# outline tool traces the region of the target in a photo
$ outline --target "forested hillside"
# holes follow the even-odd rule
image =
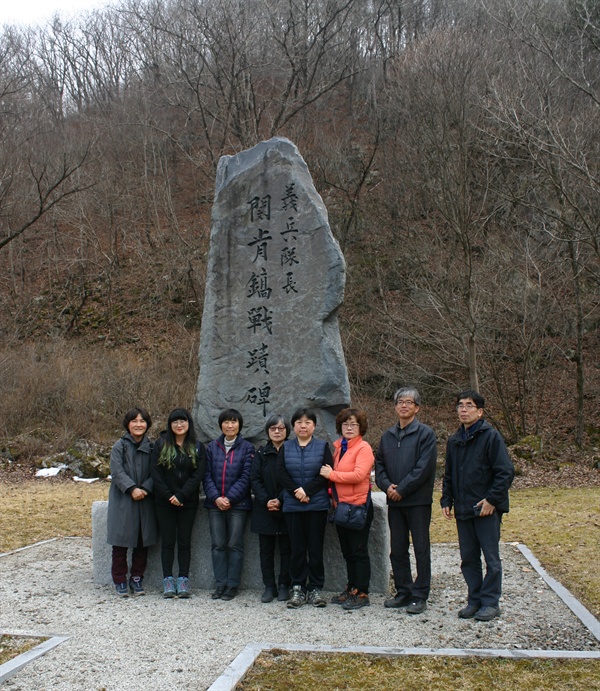
[[[600,5],[590,0],[124,0],[107,9],[33,28],[2,27],[0,40],[0,437],[37,453],[47,444],[64,445],[79,437],[107,442],[114,437],[124,409],[141,403],[162,419],[173,405],[190,405],[197,375],[197,355],[214,178],[218,160],[278,134],[296,143],[328,208],[332,229],[346,255],[348,274],[341,329],[355,402],[367,408],[373,421],[373,439],[391,421],[389,397],[399,383],[417,383],[427,405],[424,419],[453,427],[452,395],[466,386],[478,387],[488,399],[490,415],[511,442],[537,434],[547,454],[562,445],[600,447],[598,414],[600,290]]]

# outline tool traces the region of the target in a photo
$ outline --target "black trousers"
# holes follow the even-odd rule
[[[498,607],[502,585],[502,565],[499,552],[499,545],[501,520],[498,512],[494,513],[488,516],[456,521],[458,534],[461,559],[461,569],[468,588],[468,603],[475,605]],[[486,563],[486,574],[483,578],[481,558],[482,552]]]
[[[327,510],[318,511],[302,511],[284,513],[291,547],[290,574],[292,586],[300,585],[307,590],[322,589],[324,584],[323,544],[327,519]]]
[[[404,595],[411,595],[415,598],[427,600],[429,595],[431,580],[430,526],[432,509],[431,504],[426,505],[403,507],[388,507],[388,520],[390,531],[391,552],[390,557],[394,582],[397,593]],[[412,541],[416,564],[416,577],[413,582],[409,551],[409,541],[411,537]]]
[[[197,511],[197,505],[186,507],[165,506],[156,504],[155,509],[161,536],[161,558],[163,577],[173,576],[173,568],[175,547],[177,543],[178,565],[178,576],[188,578],[191,558],[191,539],[193,526]]]
[[[259,552],[261,569],[263,582],[266,587],[286,586],[290,586],[290,576],[289,572],[290,564],[291,550],[289,536],[284,533],[282,534],[259,534]],[[279,543],[279,579],[275,578],[275,556],[277,543]]]
[[[347,586],[348,590],[356,588],[359,592],[368,593],[371,571],[368,543],[369,534],[374,515],[373,503],[371,501],[367,513],[367,518],[365,526],[362,530],[358,531],[336,526],[342,554],[346,562],[347,572]]]

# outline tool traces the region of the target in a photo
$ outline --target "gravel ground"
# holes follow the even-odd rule
[[[258,591],[244,591],[232,602],[212,601],[208,591],[197,591],[191,600],[163,600],[157,585],[143,597],[118,600],[111,587],[93,584],[91,540],[82,538],[60,539],[0,558],[0,628],[1,632],[69,635],[71,639],[27,666],[4,684],[6,689],[47,690],[125,691],[129,689],[206,689],[248,643],[312,644],[390,646],[399,647],[600,650],[599,642],[534,571],[514,545],[501,545],[505,571],[502,616],[489,623],[459,620],[455,614],[464,603],[466,590],[459,568],[457,545],[435,545],[433,551],[433,584],[428,608],[423,615],[410,616],[403,610],[385,610],[382,595],[373,595],[371,607],[348,613],[339,607],[287,609],[284,603],[260,604]]]

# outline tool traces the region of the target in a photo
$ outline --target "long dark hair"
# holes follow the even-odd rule
[[[179,420],[186,420],[188,423],[188,429],[185,438],[181,447],[181,451],[191,459],[192,465],[195,469],[197,456],[196,442],[196,435],[193,421],[189,411],[183,408],[176,408],[170,414],[168,419],[165,440],[158,459],[158,464],[171,468],[174,466],[174,462],[179,450],[172,429],[172,422]]]

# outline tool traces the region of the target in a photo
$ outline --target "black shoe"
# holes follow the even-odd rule
[[[405,594],[397,593],[394,597],[390,599],[386,599],[384,602],[384,607],[389,608],[397,608],[406,607],[411,604],[413,599],[410,594]]]
[[[227,586],[223,592],[221,596],[221,599],[227,601],[234,599],[238,592],[238,588],[237,587],[233,587]]]
[[[367,593],[357,591],[351,594],[349,598],[341,605],[344,610],[354,610],[359,609],[366,606],[370,606],[369,597]]]
[[[406,610],[408,614],[419,614],[424,612],[427,607],[427,602],[423,599],[417,598],[412,600],[410,604],[407,606]]]
[[[485,606],[480,608],[474,616],[477,621],[483,621],[485,622],[490,621],[494,618],[499,616],[500,612],[499,607]]]
[[[277,599],[282,602],[287,601],[290,599],[290,590],[289,586],[285,585],[280,585],[278,590],[278,594]]]
[[[469,604],[458,612],[458,617],[462,619],[468,619],[473,618],[480,608],[480,604]]]
[[[333,596],[330,600],[332,604],[338,604],[343,605],[349,598],[352,592],[347,588],[338,595]]]
[[[267,586],[264,591],[261,597],[261,602],[264,603],[269,603],[273,601],[275,597],[275,591],[273,587],[271,586]]]
[[[218,586],[215,590],[211,595],[212,599],[216,600],[221,598],[225,590],[225,586]]]

